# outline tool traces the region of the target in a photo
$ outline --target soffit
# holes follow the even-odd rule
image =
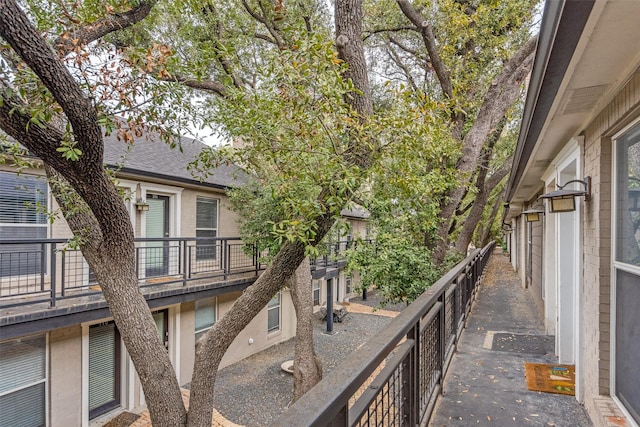
[[[581,36],[576,50],[559,89],[547,114],[545,123],[536,141],[531,155],[524,166],[524,172],[516,186],[510,201],[519,202],[530,200],[542,186],[541,176],[565,145],[573,137],[579,134],[595,116],[612,98],[640,63],[640,57],[636,41],[640,39],[640,27],[637,23],[637,18],[640,14],[640,1],[619,1],[597,2]]]

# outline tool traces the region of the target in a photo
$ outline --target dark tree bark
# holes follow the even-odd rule
[[[223,318],[214,325],[197,343],[191,390],[190,407],[187,424],[191,427],[209,427],[211,423],[215,378],[219,364],[224,354],[237,335],[284,285],[288,282],[305,257],[305,246],[298,242],[285,242],[271,264],[252,286],[246,289]],[[336,44],[340,56],[348,65],[345,77],[352,80],[357,92],[345,97],[346,101],[359,115],[362,123],[366,122],[367,117],[372,113],[372,104],[362,38],[361,22],[362,16],[361,0],[337,0],[335,4],[336,36]],[[350,139],[348,152],[345,156],[347,161],[353,166],[363,170],[370,168],[372,154],[369,145],[354,137]],[[326,213],[315,220],[318,227],[315,238],[310,244],[317,244],[323,239],[335,221],[326,202],[331,193],[332,188],[323,188],[317,199],[321,206],[326,206]],[[352,195],[347,194],[346,200]]]
[[[500,206],[504,200],[505,189],[503,188],[495,198],[492,209],[491,213],[488,219],[484,225],[482,232],[480,233],[481,237],[480,242],[482,247],[486,246],[489,242],[491,234],[491,229],[494,222],[498,214]]]
[[[433,254],[434,261],[438,266],[443,261],[449,246],[449,228],[455,212],[460,203],[472,176],[472,172],[476,169],[482,148],[499,122],[521,93],[521,85],[531,69],[537,39],[533,38],[523,45],[513,57],[505,65],[499,74],[494,78],[475,119],[473,125],[464,138],[462,155],[457,164],[457,169],[461,179],[461,185],[450,192],[444,200],[440,215],[442,219],[436,235],[435,247]]]
[[[471,209],[464,223],[456,244],[456,252],[465,253],[469,244],[472,240],[475,230],[480,222],[490,195],[493,189],[497,187],[500,182],[506,177],[510,170],[511,163],[511,159],[506,162],[487,180],[483,178],[478,182],[479,186],[479,190],[475,198]]]
[[[296,313],[296,330],[294,364],[294,385],[292,402],[296,401],[322,379],[322,362],[316,354],[314,349],[313,330],[313,304],[312,281],[309,258],[307,256],[300,265],[291,279],[289,285]]]
[[[185,424],[186,414],[176,377],[167,353],[158,335],[149,309],[138,287],[135,266],[135,250],[133,240],[133,231],[125,205],[112,181],[102,166],[103,144],[101,130],[98,125],[96,108],[84,93],[53,50],[37,32],[21,9],[13,0],[0,0],[0,35],[37,75],[56,100],[72,127],[76,145],[83,152],[78,161],[67,160],[57,151],[63,139],[63,132],[53,124],[29,125],[28,105],[7,90],[9,84],[3,81],[0,87],[0,127],[9,135],[21,143],[44,162],[50,177],[56,177],[61,184],[66,181],[86,204],[86,209],[77,211],[70,209],[62,197],[57,198],[73,231],[83,237],[81,247],[84,255],[97,277],[116,324],[139,375],[154,425],[159,426],[179,426]],[[53,185],[54,195],[59,196],[60,187]]]

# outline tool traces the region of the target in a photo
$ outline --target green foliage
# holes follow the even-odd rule
[[[217,118],[230,138],[236,141],[248,141],[243,146],[215,148],[204,152],[193,166],[198,173],[205,175],[217,165],[223,163],[241,164],[257,181],[250,187],[232,192],[235,207],[245,220],[242,230],[248,232],[245,237],[253,236],[274,240],[273,245],[279,245],[285,241],[297,241],[308,244],[314,240],[317,232],[316,219],[326,214],[337,218],[351,194],[359,188],[366,174],[349,162],[347,154],[355,144],[373,144],[372,132],[379,133],[380,125],[373,120],[364,125],[344,101],[345,95],[354,91],[352,84],[342,79],[344,64],[339,60],[330,40],[317,33],[296,39],[294,49],[266,53],[264,66],[258,70],[260,85],[252,90],[231,90],[229,101],[218,103]],[[308,253],[316,252],[314,248],[308,247]],[[361,137],[354,141],[353,134],[357,134]]]
[[[431,263],[430,251],[426,248],[415,244],[397,234],[382,233],[376,235],[376,245],[359,244],[350,254],[349,263],[349,271],[359,271],[362,281],[360,286],[366,288],[376,287],[384,303],[412,302],[439,278],[441,270]]]

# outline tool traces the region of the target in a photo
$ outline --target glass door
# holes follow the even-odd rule
[[[169,197],[152,194],[147,194],[147,202],[149,205],[149,209],[146,213],[146,230],[145,238],[164,239],[169,238]],[[145,250],[145,255],[146,277],[160,276],[168,274],[169,255],[169,242],[165,240],[146,241]]]

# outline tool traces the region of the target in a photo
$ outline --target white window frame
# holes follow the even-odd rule
[[[181,223],[181,196],[184,189],[179,187],[157,184],[153,184],[142,182],[136,183],[136,185],[140,185],[140,196],[143,200],[147,200],[148,194],[155,194],[161,196],[165,196],[169,197],[169,237],[181,237],[180,225]],[[141,251],[138,269],[138,274],[140,278],[146,277],[146,272],[145,251]],[[135,237],[146,237],[146,214],[142,213],[140,216],[140,225],[139,223],[140,236]],[[178,273],[178,266],[170,262],[168,274],[170,276]],[[135,212],[135,209],[130,212]]]
[[[5,396],[30,387],[40,384],[44,384],[44,412],[45,426],[50,426],[50,414],[49,405],[50,405],[48,380],[50,375],[49,370],[50,361],[49,360],[49,336],[48,332],[43,334],[37,334],[4,341],[0,345],[3,343],[26,339],[36,338],[44,335],[45,343],[45,370],[43,379],[19,386],[19,387],[12,389],[0,394],[0,396]]]
[[[207,231],[215,231],[215,238],[219,237],[220,211],[220,198],[207,196],[197,195],[196,198],[196,210],[195,233],[196,238],[198,230]],[[197,221],[198,203],[200,201],[207,203],[212,203],[214,200],[216,204],[216,220],[215,227],[211,228],[210,227],[204,228],[198,228]],[[197,248],[196,251],[196,255],[197,261],[211,262],[217,260],[219,257],[219,253],[222,249],[216,247],[214,250],[214,256],[211,258],[197,258]]]
[[[47,210],[50,210],[52,206],[52,197],[49,185],[45,176],[31,173],[23,173],[19,174],[15,172],[11,171],[0,170],[0,174],[4,173],[16,176],[20,175],[33,177],[37,179],[42,179],[46,186],[46,191],[45,198],[47,205]],[[43,224],[23,223],[8,223],[0,222],[0,226],[5,227],[40,228],[45,229],[45,239],[50,237],[50,222],[46,220]],[[27,280],[41,274],[37,273],[35,274],[21,274],[13,276],[0,277],[0,284],[5,283],[11,285],[14,281],[23,279]],[[41,268],[45,277],[49,277],[51,269],[50,262],[50,248],[47,244],[45,248],[46,253],[44,262]]]
[[[195,301],[194,308],[194,330],[195,342],[203,335],[217,322],[218,318],[218,301],[217,297],[211,297],[213,298],[208,298],[200,300]],[[198,329],[195,321],[195,317],[197,316],[198,306],[199,301],[200,302],[210,301],[213,300],[214,314],[214,320],[212,324],[202,328]]]
[[[282,295],[279,291],[270,301],[267,306],[267,333],[272,334],[280,332],[281,328],[282,318],[281,305],[282,307]],[[278,322],[277,326],[269,328],[269,313],[274,310],[277,310],[278,314]]]
[[[611,198],[611,245],[610,296],[610,370],[609,375],[610,395],[612,399],[617,405],[626,418],[628,423],[635,427],[639,426],[624,405],[617,396],[616,383],[616,350],[615,345],[617,337],[617,324],[616,320],[617,314],[617,272],[620,270],[640,277],[640,267],[617,260],[617,220],[618,200],[617,195],[618,185],[617,181],[618,169],[617,146],[618,140],[625,136],[632,128],[640,124],[640,119],[636,119],[631,123],[615,134],[611,139],[612,151],[611,160],[612,164],[611,187],[612,187]]]
[[[313,279],[312,281],[312,285],[313,305],[318,307],[321,303],[321,290],[320,279]],[[317,304],[316,301],[316,297],[315,299],[316,291],[318,296],[317,299]]]

